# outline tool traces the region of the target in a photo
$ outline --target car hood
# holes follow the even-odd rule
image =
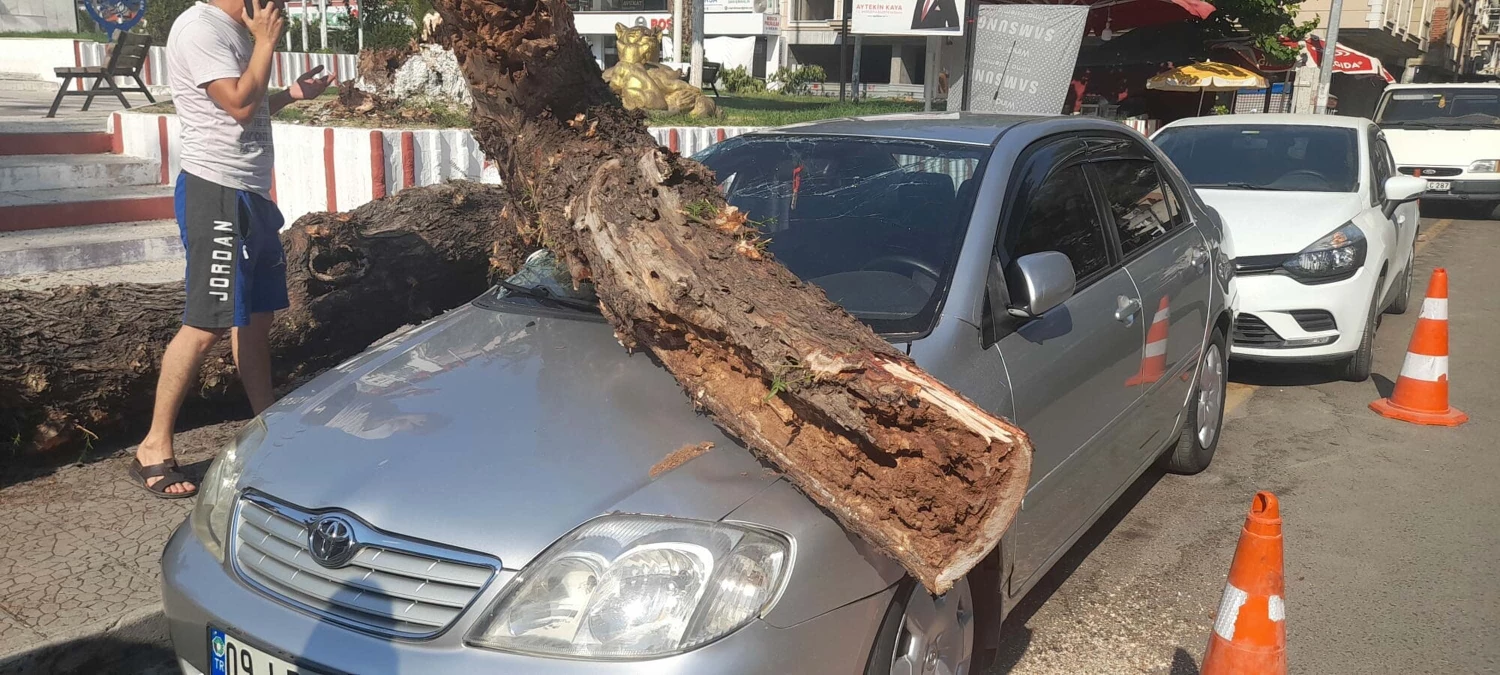
[[[1404,129],[1393,127],[1383,129],[1396,164],[1403,166],[1446,166],[1467,168],[1473,161],[1481,159],[1496,159],[1493,155],[1500,154],[1500,129]]]
[[[609,326],[586,315],[564,318],[489,309],[469,305],[382,344],[297,390],[265,413],[267,433],[259,451],[250,456],[241,485],[308,509],[341,508],[379,529],[498,556],[507,569],[519,569],[559,537],[590,518],[616,510],[718,521],[778,478],[693,408],[671,376],[643,353],[630,354],[617,343]],[[708,454],[653,479],[652,467],[677,448],[707,442],[716,445]]]
[[[1198,189],[1199,197],[1218,212],[1233,241],[1234,255],[1238,257],[1296,253],[1357,215],[1362,207],[1359,193],[1300,192],[1271,192],[1267,191]]]

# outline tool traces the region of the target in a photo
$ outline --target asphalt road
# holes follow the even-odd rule
[[[1416,426],[1380,418],[1366,406],[1387,393],[1399,372],[1421,300],[1404,316],[1386,316],[1377,334],[1376,375],[1366,383],[1348,383],[1312,366],[1267,368],[1232,362],[1229,411],[1215,461],[1205,473],[1190,477],[1146,474],[1007,619],[999,673],[1197,673],[1241,524],[1255,490],[1271,490],[1280,498],[1285,540],[1288,653],[1292,673],[1500,673],[1500,666],[1500,484],[1500,393],[1491,384],[1500,379],[1500,302],[1493,293],[1500,288],[1500,222],[1426,219],[1417,261],[1421,290],[1434,266],[1446,266],[1450,280],[1452,404],[1470,414],[1471,422],[1455,429]]]

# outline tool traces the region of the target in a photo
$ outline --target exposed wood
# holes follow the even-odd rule
[[[406,191],[347,213],[314,213],[303,217],[281,236],[286,250],[291,308],[280,313],[271,337],[278,383],[301,380],[363,350],[371,342],[406,324],[418,323],[475,297],[487,287],[490,268],[501,274],[512,273],[530,250],[511,229],[498,225],[504,193],[496,186],[459,182]],[[162,351],[181,324],[182,283],[66,287],[46,292],[0,291],[0,449],[10,452],[54,449],[148,422]],[[200,393],[207,397],[240,396],[229,351],[222,345],[204,363]]]
[[[476,137],[498,167],[513,198],[510,218],[568,261],[573,278],[593,280],[606,316],[625,345],[649,350],[671,372],[695,403],[752,450],[784,471],[795,484],[857,534],[892,556],[934,593],[943,593],[992,549],[1019,507],[1029,473],[1031,449],[1025,434],[926,374],[870,330],[761,251],[762,245],[744,216],[725,206],[708,169],[657,146],[639,114],[625,112],[604,81],[563,0],[438,0],[441,40],[455,51],[472,87]]]

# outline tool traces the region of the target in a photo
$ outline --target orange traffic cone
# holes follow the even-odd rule
[[[1419,318],[1401,371],[1391,396],[1371,403],[1370,408],[1384,417],[1425,425],[1456,426],[1467,421],[1469,416],[1449,405],[1448,280],[1445,268],[1437,268],[1433,272]]]
[[[1286,652],[1282,529],[1277,498],[1271,493],[1262,491],[1255,495],[1241,534],[1225,587],[1201,670],[1201,675],[1270,675],[1287,673]]]
[[[1148,332],[1140,372],[1126,380],[1126,387],[1155,383],[1164,373],[1166,365],[1167,346],[1169,333],[1169,297],[1163,296]]]

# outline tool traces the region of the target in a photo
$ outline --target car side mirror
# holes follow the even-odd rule
[[[1398,175],[1387,178],[1384,183],[1386,202],[1384,209],[1387,218],[1392,216],[1396,207],[1402,204],[1418,199],[1426,191],[1427,181],[1421,178],[1410,176]]]
[[[1011,302],[1007,310],[1012,315],[1025,318],[1035,318],[1060,305],[1073,295],[1075,288],[1075,274],[1070,259],[1064,254],[1054,250],[1021,256],[1012,263],[1006,276]]]

